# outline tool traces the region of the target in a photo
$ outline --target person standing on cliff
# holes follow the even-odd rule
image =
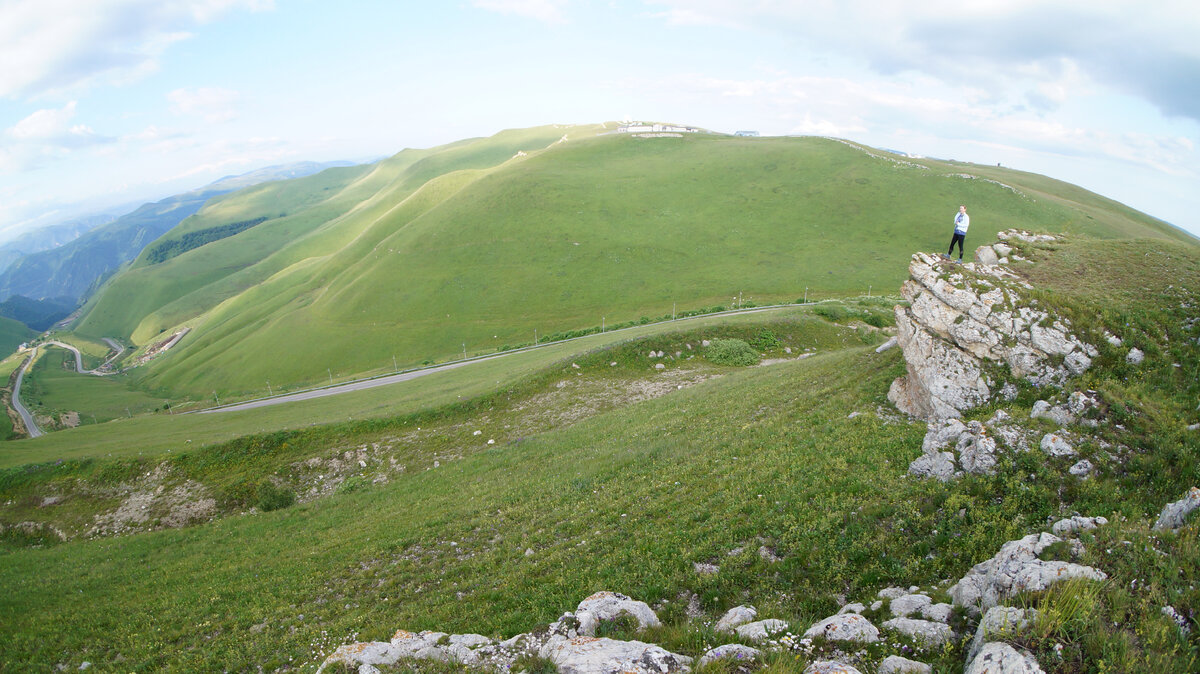
[[[965,205],[960,205],[959,211],[954,218],[954,233],[947,254],[945,255],[946,259],[950,259],[956,242],[959,248],[959,254],[958,261],[961,262],[963,257],[964,244],[965,236],[968,230],[970,221],[969,215],[967,214]]]

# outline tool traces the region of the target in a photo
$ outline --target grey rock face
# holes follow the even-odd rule
[[[860,643],[871,643],[879,640],[879,630],[866,618],[858,614],[848,613],[828,617],[810,627],[804,634],[804,638],[815,638],[819,637],[832,641],[850,641]]]
[[[714,629],[718,632],[727,632],[732,633],[737,627],[753,621],[757,615],[757,611],[753,606],[743,605],[729,609],[718,621]]]
[[[1154,526],[1154,530],[1175,530],[1182,527],[1188,515],[1200,505],[1200,488],[1192,487],[1183,499],[1169,504],[1162,510]]]
[[[1008,644],[997,642],[993,642],[985,645],[977,656],[970,663],[963,674],[1045,674],[1032,655],[1017,650]]]
[[[985,265],[964,265],[970,270],[990,277],[969,279],[960,272],[945,272],[933,257],[917,252],[909,268],[911,280],[902,285],[902,293],[911,305],[896,308],[897,338],[905,357],[907,374],[893,382],[888,398],[906,413],[928,419],[952,418],[989,400],[991,387],[983,373],[982,360],[1006,363],[1013,374],[1038,384],[1061,383],[1070,375],[1084,372],[1099,352],[1070,333],[1070,326],[1038,309],[1020,305],[1014,276],[1000,267]],[[1069,359],[1062,367],[1053,366],[1050,358],[1059,356]]]

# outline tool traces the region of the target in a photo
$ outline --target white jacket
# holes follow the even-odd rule
[[[968,231],[970,219],[968,214],[960,212],[956,214],[954,221],[955,223],[955,231],[964,234]]]

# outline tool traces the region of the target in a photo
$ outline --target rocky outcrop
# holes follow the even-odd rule
[[[610,592],[598,592],[583,600],[577,607],[574,614],[579,623],[578,634],[585,636],[594,636],[597,628],[601,623],[615,620],[624,616],[629,616],[637,620],[640,629],[659,626],[661,624],[654,612],[646,603],[632,599],[626,595]]]
[[[719,619],[714,628],[718,632],[723,632],[732,633],[739,626],[752,622],[757,615],[757,610],[752,606],[742,605],[730,609]]]
[[[1063,539],[1048,533],[1033,534],[1005,543],[994,557],[977,565],[948,591],[955,606],[963,607],[975,615],[997,605],[1005,598],[1021,591],[1038,591],[1046,589],[1055,583],[1072,578],[1083,578],[1104,581],[1108,575],[1092,567],[1061,561],[1046,561],[1038,558],[1042,551]]]
[[[966,661],[971,662],[976,658],[986,644],[991,641],[997,641],[1013,637],[1026,630],[1037,616],[1037,611],[1033,609],[1021,609],[1005,606],[997,606],[989,609],[980,621],[967,655]]]
[[[831,616],[811,626],[804,634],[804,638],[823,638],[830,641],[846,641],[860,643],[872,643],[879,640],[879,630],[866,618],[853,612]]]
[[[1200,505],[1200,488],[1192,487],[1183,499],[1169,504],[1162,510],[1154,526],[1154,530],[1176,530],[1183,526],[1188,515]]]
[[[656,645],[635,641],[621,641],[612,639],[581,636],[570,638],[555,635],[540,649],[539,656],[553,662],[560,674],[579,674],[614,673],[653,674],[690,671],[692,658],[670,652]]]
[[[725,659],[741,662],[751,662],[760,658],[762,654],[760,650],[740,644],[733,643],[720,646],[709,650],[699,659],[698,664],[702,666],[718,660]]]
[[[970,663],[966,669],[964,674],[1044,674],[1035,658],[1027,652],[1020,651],[1005,643],[993,642],[985,645],[978,655]]]
[[[897,338],[905,356],[907,375],[894,381],[888,397],[901,411],[929,420],[960,417],[962,412],[988,402],[998,382],[991,381],[986,371],[989,363],[1006,366],[1010,373],[1038,385],[1053,383],[1061,385],[1067,378],[1087,370],[1098,351],[1072,334],[1070,324],[1022,299],[1021,292],[1030,287],[1003,266],[978,263],[951,265],[932,255],[915,253],[909,268],[910,278],[900,289],[909,306],[896,306]]]

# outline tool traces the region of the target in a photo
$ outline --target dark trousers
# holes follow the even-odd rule
[[[953,235],[947,255],[947,256],[951,256],[955,245],[957,243],[959,250],[959,259],[961,260],[963,256],[963,250],[965,234],[957,231],[955,231]]]

